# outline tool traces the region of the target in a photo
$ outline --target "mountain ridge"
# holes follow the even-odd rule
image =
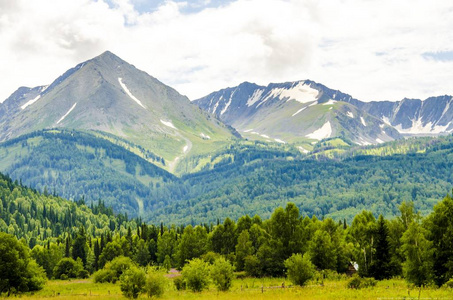
[[[214,114],[227,124],[232,126],[248,137],[254,139],[253,135],[278,142],[312,143],[325,138],[340,136],[364,145],[388,141],[401,138],[398,132],[369,113],[359,110],[348,102],[352,97],[339,91],[335,91],[313,81],[305,80],[296,82],[272,83],[266,86],[261,86],[251,83],[245,82],[236,87],[226,89],[215,92],[194,101],[203,109]]]
[[[228,140],[236,138],[238,134],[232,129],[198,108],[186,96],[180,95],[177,91],[144,72],[129,64],[111,52],[107,51],[97,57],[78,64],[61,75],[46,88],[41,87],[18,90],[0,105],[0,142],[37,130],[53,128],[64,128],[102,131],[127,139],[165,158],[165,160],[174,164],[189,151],[200,152],[217,147]],[[30,102],[26,107],[21,107],[26,101]]]
[[[223,121],[239,130],[242,134],[253,133],[252,135],[248,134],[246,138],[259,139],[274,135],[279,136],[277,142],[283,140],[286,133],[290,133],[287,139],[297,143],[303,143],[305,138],[316,140],[332,137],[342,137],[361,145],[376,144],[401,138],[407,135],[435,135],[453,132],[453,97],[447,95],[428,98],[424,100],[416,99],[404,99],[396,102],[384,101],[363,102],[339,90],[330,89],[324,85],[311,80],[301,80],[292,82],[274,83],[263,86],[248,82],[243,82],[237,86],[219,90],[199,99],[194,100],[201,108],[214,114]],[[313,108],[321,105],[330,106],[328,111]],[[299,119],[295,122],[288,121],[296,119],[299,114]],[[354,107],[345,106],[346,102]],[[292,114],[285,110],[292,110]]]

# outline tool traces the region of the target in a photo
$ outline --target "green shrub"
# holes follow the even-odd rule
[[[178,276],[173,279],[173,282],[175,286],[178,291],[183,290],[187,289],[186,288],[186,284],[182,276]]]
[[[9,294],[11,293],[32,291],[41,289],[46,281],[46,277],[44,269],[38,265],[34,259],[30,258],[27,246],[16,239],[18,238],[6,233],[0,232],[0,294],[4,292]]]
[[[57,264],[54,269],[54,277],[57,279],[62,279],[62,280],[70,278],[79,278],[79,276],[83,275],[83,264],[80,258],[76,261],[74,259],[65,257],[67,258],[65,258],[61,259]]]
[[[287,274],[288,278],[293,284],[302,286],[306,284],[306,282],[314,277],[315,271],[315,267],[311,262],[308,253],[303,256],[300,254],[294,254],[284,262],[285,266],[287,269]]]
[[[163,262],[162,267],[168,272],[171,268],[171,259],[169,255],[166,255]]]
[[[104,268],[94,273],[94,282],[102,283],[103,282],[108,282],[115,283],[125,271],[135,265],[134,263],[129,257],[119,256],[106,264]]]
[[[130,298],[137,298],[139,294],[143,291],[146,283],[146,276],[144,271],[134,266],[124,272],[120,277],[120,287],[122,292],[125,297]]]
[[[377,281],[373,278],[360,278],[359,276],[355,275],[348,281],[347,286],[348,288],[355,289],[359,289],[364,288],[373,287],[376,285]]]
[[[109,269],[100,269],[93,274],[93,280],[95,283],[99,283],[110,282],[115,283],[118,278],[117,278],[115,273],[113,270]]]
[[[351,289],[357,289],[361,288],[361,278],[357,276],[353,276],[347,283],[347,287]]]
[[[244,258],[244,269],[246,272],[248,276],[257,277],[261,276],[261,268],[259,259],[254,255],[250,255]]]
[[[152,267],[148,269],[146,280],[145,290],[149,298],[150,297],[158,297],[162,296],[165,290],[168,285],[168,279],[164,277],[164,272],[155,268],[156,267]]]
[[[182,274],[188,288],[195,292],[200,292],[205,289],[206,289],[209,283],[209,267],[207,263],[201,259],[197,258],[188,262],[184,267],[182,271]]]
[[[444,284],[443,287],[449,288],[453,288],[453,278],[452,278]]]
[[[206,262],[212,265],[215,261],[217,259],[220,257],[220,254],[210,251],[206,253],[200,257]]]
[[[230,289],[234,275],[234,271],[233,267],[230,262],[226,260],[222,256],[221,258],[216,259],[214,263],[211,267],[211,277],[216,286],[219,291],[226,291]]]

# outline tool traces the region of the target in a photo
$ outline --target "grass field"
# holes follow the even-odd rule
[[[231,299],[235,300],[244,299],[276,300],[297,299],[390,299],[418,299],[419,290],[413,287],[409,287],[404,280],[397,279],[381,281],[375,287],[356,290],[346,288],[347,280],[324,281],[323,285],[319,282],[313,281],[304,287],[291,287],[285,278],[271,278],[260,279],[246,278],[235,280],[230,291],[226,292],[218,292],[213,285],[207,290],[200,293],[194,293],[190,291],[180,291],[170,288],[161,299],[191,299],[195,300],[212,299],[226,300]],[[121,293],[119,284],[94,284],[91,279],[66,281],[54,280],[48,282],[43,290],[35,293],[16,296],[25,299],[47,299],[51,298],[62,299],[125,299]],[[453,290],[447,289],[423,288],[420,295],[420,299],[453,299]],[[144,299],[149,298],[143,293],[139,298]],[[280,287],[285,283],[285,288]]]

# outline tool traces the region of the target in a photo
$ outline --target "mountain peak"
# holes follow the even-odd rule
[[[120,57],[110,51],[107,50],[101,54],[93,58],[92,60],[111,60],[124,62]]]

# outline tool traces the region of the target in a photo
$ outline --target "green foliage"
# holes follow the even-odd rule
[[[253,254],[254,250],[252,244],[250,240],[250,236],[249,231],[246,229],[241,232],[241,233],[238,238],[238,241],[236,247],[236,270],[240,271],[244,270],[245,260],[246,257]]]
[[[359,275],[364,277],[369,276],[369,269],[371,264],[373,260],[374,238],[374,234],[376,229],[376,221],[374,216],[371,212],[367,211],[363,211],[363,212],[355,216],[353,221],[349,229],[350,237],[354,245],[354,251],[355,257],[359,266]]]
[[[326,231],[322,230],[316,230],[312,239],[309,244],[309,250],[308,252],[310,255],[312,263],[318,268],[322,270],[327,269],[335,270],[337,265],[336,255],[337,248],[335,248],[330,236]]]
[[[248,276],[254,277],[258,277],[261,276],[261,271],[260,262],[258,258],[254,255],[250,255],[244,258],[244,268]]]
[[[97,137],[93,134],[74,130],[45,130],[25,135],[3,143],[0,147],[0,157],[6,156],[10,153],[19,152],[20,154],[5,160],[0,164],[1,170],[8,173],[14,178],[22,179],[24,183],[41,191],[52,191],[64,197],[78,199],[84,197],[90,203],[102,199],[117,212],[126,213],[132,216],[138,215],[137,199],[144,199],[149,196],[149,187],[167,180],[171,180],[175,177],[146,160],[162,161],[147,150],[142,152],[143,158],[125,149],[134,149],[134,145],[118,146],[103,138]]]
[[[157,260],[159,263],[163,263],[167,255],[171,260],[176,255],[177,248],[176,235],[175,229],[174,231],[173,229],[169,231],[165,231],[160,237],[157,242]],[[173,265],[173,261],[172,261],[171,261],[171,265]]]
[[[443,200],[434,207],[434,212],[427,218],[427,227],[429,231],[429,240],[432,241],[434,249],[434,263],[433,267],[434,271],[434,280],[437,285],[441,286],[453,276],[453,198],[448,194]]]
[[[58,262],[63,258],[63,248],[53,243],[45,247],[38,245],[34,246],[30,254],[36,261],[39,265],[43,267],[49,279],[53,276],[53,271]]]
[[[99,264],[102,268],[107,262],[111,261],[117,257],[119,257],[123,255],[123,250],[119,242],[117,241],[113,241],[108,243],[102,251],[99,257]]]
[[[453,278],[452,278],[446,282],[443,286],[443,287],[451,289],[453,289]]]
[[[353,289],[360,289],[364,288],[373,287],[376,285],[377,281],[373,278],[361,278],[357,276],[354,276],[348,281],[347,286],[348,288]]]
[[[375,235],[376,237],[376,243],[374,259],[370,267],[370,276],[378,280],[389,279],[391,274],[390,265],[390,248],[388,240],[389,236],[387,225],[382,215],[380,215],[377,223],[377,227]]]
[[[185,262],[194,258],[198,258],[202,256],[206,252],[208,236],[205,228],[197,225],[194,229],[191,225],[185,227],[177,248],[178,249],[176,254],[178,262],[178,266],[181,267],[185,264]]]
[[[162,267],[168,272],[171,268],[171,260],[169,255],[166,255],[164,260],[162,264]]]
[[[54,278],[60,279],[77,278],[86,278],[87,273],[86,272],[83,267],[83,263],[82,263],[81,259],[75,260],[74,259],[65,257],[60,260],[55,267],[53,272]]]
[[[173,282],[175,286],[178,291],[185,290],[186,288],[186,282],[182,276],[178,276],[173,279]]]
[[[120,277],[120,287],[122,292],[125,297],[136,299],[140,293],[144,291],[146,283],[146,275],[144,271],[134,266],[126,270]]]
[[[211,169],[183,176],[180,182],[173,182],[163,185],[152,193],[155,199],[146,204],[153,209],[148,216],[149,220],[158,219],[170,223],[198,224],[202,222],[215,222],[217,218],[223,218],[227,215],[232,219],[237,219],[244,214],[257,214],[268,219],[276,206],[285,206],[288,201],[293,202],[299,209],[302,215],[330,216],[336,220],[346,218],[350,220],[364,209],[371,210],[374,214],[389,217],[399,214],[398,205],[405,200],[412,199],[421,213],[428,214],[435,202],[451,189],[451,178],[450,171],[453,164],[453,146],[452,137],[426,140],[423,154],[416,151],[416,147],[407,154],[397,154],[385,156],[359,155],[351,154],[336,160],[316,160],[299,157],[290,151],[272,149],[258,143],[252,145],[235,144],[218,155],[228,154],[232,156],[231,162],[220,165]],[[417,195],[413,200],[414,189]],[[210,158],[215,160],[216,153]],[[166,200],[161,202],[163,196]]]
[[[112,261],[107,263],[104,268],[94,273],[94,281],[99,283],[106,282],[110,282],[115,283],[125,271],[129,269],[134,266],[135,266],[133,262],[129,257],[120,256],[113,259]]]
[[[9,294],[12,292],[24,292],[42,289],[46,280],[45,272],[43,268],[37,265],[36,261],[30,258],[28,248],[13,236],[5,233],[0,232],[0,294],[6,292]]]
[[[182,275],[186,284],[188,288],[195,292],[200,292],[207,288],[209,283],[209,267],[207,263],[201,259],[197,258],[190,261],[186,264],[182,270]]]
[[[302,286],[306,284],[306,282],[313,278],[315,273],[315,267],[312,263],[308,254],[303,255],[299,254],[294,254],[284,262],[287,269],[287,274],[288,278],[293,284]]]
[[[213,281],[219,291],[226,291],[230,289],[234,275],[234,270],[232,265],[223,257],[219,257],[221,258],[216,259],[214,263],[211,267],[210,274]]]
[[[406,259],[403,265],[403,272],[406,280],[414,284],[419,287],[429,284],[434,279],[433,258],[434,251],[433,247],[433,243],[426,238],[428,231],[416,222],[410,223],[408,228],[401,239],[403,243],[402,250]]]
[[[145,290],[149,298],[150,297],[161,297],[164,293],[169,283],[167,278],[165,278],[164,274],[165,273],[160,270],[159,270],[154,267],[152,267],[148,269],[146,279]]]

